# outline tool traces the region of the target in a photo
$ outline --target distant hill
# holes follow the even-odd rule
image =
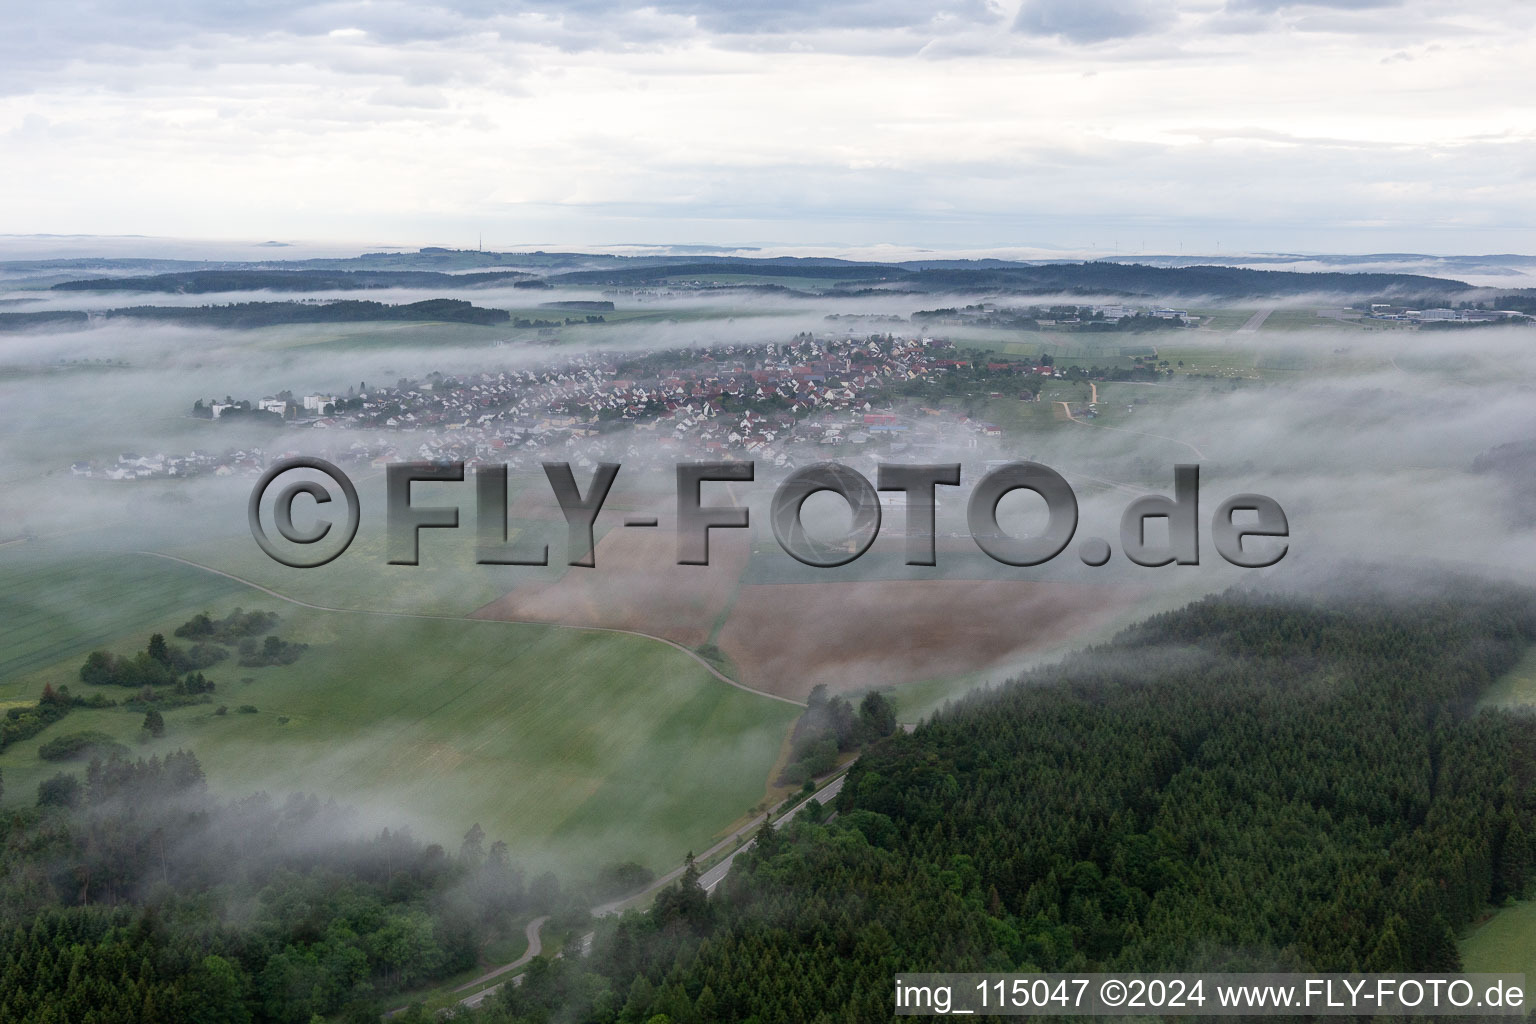
[[[911,264],[862,264],[843,261],[722,258],[571,271],[546,278],[554,285],[632,285],[733,275],[764,278],[818,279],[843,284],[886,284],[904,291],[956,292],[977,291],[1067,292],[1244,299],[1318,294],[1379,296],[1410,293],[1449,299],[1472,290],[1465,282],[1405,274],[1270,271],[1218,266],[1163,267],[1105,262],[1022,264],[994,260],[926,262]]]
[[[83,327],[88,321],[89,317],[87,313],[80,311],[36,311],[34,312],[0,312],[0,331],[9,330],[24,330],[42,327]]]
[[[259,302],[197,307],[167,307],[145,306],[112,310],[102,315],[114,318],[128,318],[210,327],[252,328],[286,324],[386,321],[401,322],[451,322],[488,326],[507,322],[511,318],[505,310],[474,306],[468,301],[438,298],[409,304],[393,305],[363,300],[345,300],[325,303],[307,302]]]
[[[344,258],[218,262],[112,259],[0,262],[0,275],[18,284],[64,291],[125,291],[193,294],[257,290],[297,292],[407,287],[453,290],[509,283],[515,286],[632,287],[677,283],[805,294],[964,293],[1114,295],[1179,299],[1245,300],[1304,296],[1417,298],[1449,303],[1477,290],[1462,280],[1408,273],[1271,270],[1232,265],[1229,260],[1190,264],[1152,256],[1151,262],[1043,260],[1037,261],[930,259],[890,262],[791,257],[756,258],[691,252],[668,256],[625,256],[563,252],[504,253],[432,248],[414,252],[379,252]]]
[[[135,277],[96,278],[63,282],[52,286],[53,291],[117,291],[197,294],[248,291],[303,292],[395,288],[460,289],[510,283],[531,277],[527,272],[512,270],[459,274],[432,271],[288,270],[200,270]]]

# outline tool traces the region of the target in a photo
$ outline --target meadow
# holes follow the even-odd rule
[[[1496,681],[1484,694],[1482,704],[1486,706],[1517,707],[1536,706],[1536,649],[1528,652],[1514,669]]]
[[[1524,973],[1528,980],[1536,977],[1536,900],[1528,900],[1500,910],[1475,928],[1459,943],[1464,969],[1469,972],[1508,973]]]
[[[184,748],[197,752],[215,789],[235,797],[255,790],[312,792],[355,807],[375,826],[405,825],[450,843],[476,822],[531,860],[584,868],[631,858],[658,869],[673,866],[691,848],[699,848],[763,798],[770,770],[796,709],[727,687],[684,653],[641,637],[527,624],[301,608],[202,570],[146,555],[112,555],[101,563],[47,562],[6,553],[0,560],[7,626],[0,649],[0,699],[11,705],[31,701],[49,682],[122,700],[134,694],[116,687],[88,687],[77,679],[84,653],[98,647],[125,655],[142,648],[150,632],[172,630],[200,609],[218,617],[236,606],[279,613],[278,635],[310,646],[292,665],[245,669],[233,657],[205,671],[218,684],[211,703],[166,710],[164,737],[145,740],[141,715],[121,708],[76,710],[38,735],[0,752],[6,804],[30,803],[39,781],[70,765],[39,760],[37,747],[56,736],[87,730],[104,732],[143,756]]]

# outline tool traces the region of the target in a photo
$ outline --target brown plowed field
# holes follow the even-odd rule
[[[730,536],[741,531],[716,531],[710,547],[710,566],[676,565],[676,541],[671,531],[617,528],[608,532],[597,544],[594,568],[569,568],[559,581],[524,585],[476,611],[472,617],[532,621],[635,630],[693,647],[706,643],[719,616],[724,612],[749,558],[745,538]],[[564,539],[550,539],[551,560],[564,555]]]
[[[743,684],[801,700],[819,682],[835,692],[881,687],[980,670],[1034,650],[1046,649],[1107,622],[1136,598],[1135,588],[1059,582],[929,580],[743,585],[717,643],[738,668]]]

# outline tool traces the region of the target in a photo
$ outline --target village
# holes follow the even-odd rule
[[[76,462],[70,472],[79,477],[114,480],[258,474],[273,459],[318,449],[343,462],[372,464],[417,460],[531,466],[555,453],[582,466],[604,459],[664,463],[683,458],[747,457],[784,469],[825,457],[828,446],[870,446],[892,454],[956,443],[975,448],[981,438],[1002,436],[1002,427],[917,399],[925,384],[948,378],[959,394],[982,393],[1033,402],[1042,380],[1064,376],[1045,356],[1041,361],[969,357],[942,338],[875,335],[861,338],[800,334],[790,342],[648,352],[583,353],[537,368],[397,381],[393,386],[350,385],[346,391],[195,401],[191,415],[219,423],[248,420],[284,430],[268,444],[173,455],[124,452],[112,463]],[[314,432],[301,446],[289,430]]]

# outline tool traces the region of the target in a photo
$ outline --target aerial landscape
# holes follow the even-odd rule
[[[1476,1002],[1435,1004],[1436,1016],[1528,1016],[1536,950],[1536,300],[1529,105],[1510,77],[1536,38],[1520,4],[1025,1],[892,6],[278,5],[267,11],[99,5],[18,15],[33,43],[5,43],[0,270],[0,1024],[423,1022],[670,1024],[880,1021],[907,1014],[1231,1016],[1222,978],[1295,987],[1267,1015],[1427,1013],[1409,1003],[1289,1003],[1318,979],[1464,979]],[[1159,986],[1152,1002],[1112,1002],[1105,978]]]

